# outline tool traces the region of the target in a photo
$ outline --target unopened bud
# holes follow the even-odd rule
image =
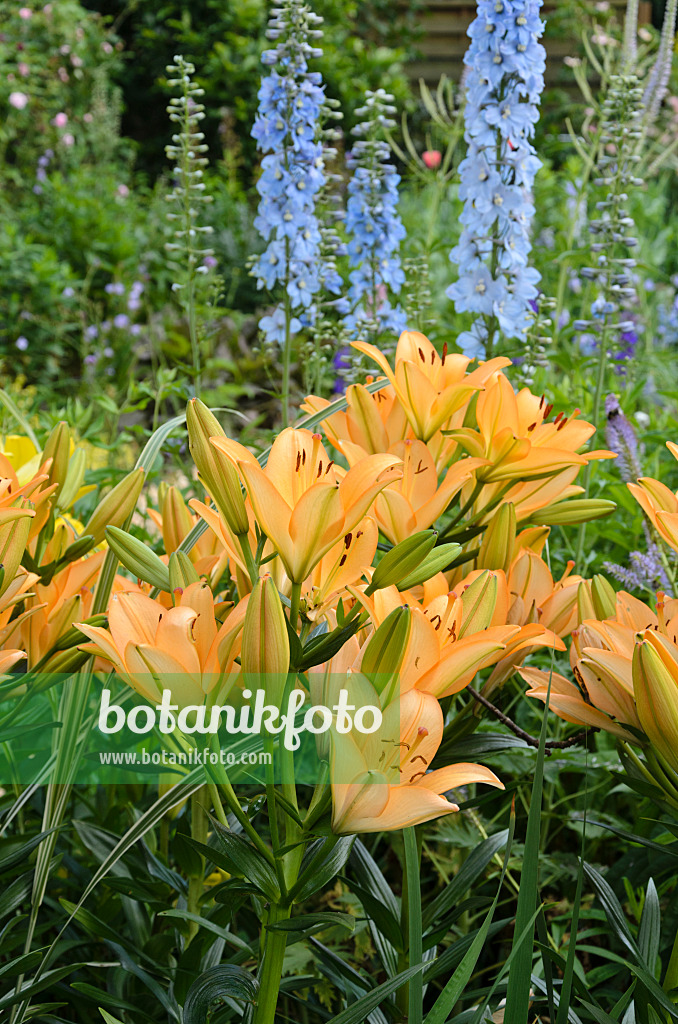
[[[267,697],[274,705],[281,706],[290,663],[290,648],[287,623],[277,588],[270,574],[259,579],[249,598],[244,620],[241,649],[241,665],[246,684],[251,684],[256,689],[263,682]]]
[[[368,596],[378,590],[397,584],[405,577],[414,571],[434,547],[437,534],[435,530],[426,530],[413,535],[400,542],[384,555],[374,570],[371,582],[365,591]]]
[[[104,539],[106,527],[111,526],[122,527],[134,511],[144,483],[144,470],[139,468],[132,471],[121,481],[100,501],[84,527],[83,534],[92,536],[94,545],[101,543]]]
[[[479,569],[500,570],[507,572],[513,558],[516,536],[516,521],[515,506],[510,502],[504,502],[493,516],[485,532],[476,563]]]
[[[122,565],[126,568],[136,577],[156,588],[169,593],[171,590],[168,566],[164,564],[158,556],[141,541],[115,526],[108,526],[105,531],[107,542]]]
[[[193,399],[188,402],[186,417],[189,439],[189,450],[205,486],[228,525],[236,536],[246,535],[249,531],[249,522],[240,480],[234,464],[226,455],[215,448],[210,442],[211,437],[226,437],[225,433],[213,413],[198,399]]]

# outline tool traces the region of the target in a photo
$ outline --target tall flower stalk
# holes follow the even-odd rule
[[[372,336],[372,340],[386,330],[398,335],[405,327],[405,316],[401,308],[393,302],[393,296],[399,293],[404,282],[404,273],[400,263],[399,246],[406,232],[397,211],[399,175],[390,160],[390,147],[383,137],[386,131],[395,126],[393,98],[382,89],[367,93],[364,106],[355,113],[364,119],[352,130],[356,140],[346,162],[353,175],[349,183],[346,222],[350,271],[350,286],[348,296],[352,308],[343,321],[354,337]]]
[[[200,396],[202,371],[199,330],[196,307],[196,289],[200,274],[208,272],[204,258],[213,256],[213,250],[200,247],[201,235],[212,233],[212,227],[199,224],[199,206],[212,200],[206,193],[203,168],[209,163],[203,155],[208,148],[204,141],[205,135],[198,129],[205,116],[204,107],[197,99],[205,92],[191,80],[196,67],[178,54],[166,70],[171,77],[167,84],[180,89],[180,96],[171,98],[167,110],[170,120],[179,127],[165,153],[175,164],[175,186],[167,199],[178,207],[178,211],[169,213],[167,218],[177,223],[174,233],[175,241],[166,244],[167,250],[175,255],[171,265],[180,275],[172,287],[180,296],[187,320],[192,356],[194,386],[196,396]]]
[[[322,22],[302,0],[284,0],[280,6],[273,9],[266,36],[277,45],[262,54],[262,63],[272,70],[261,82],[258,113],[252,133],[262,154],[262,174],[257,184],[260,200],[255,226],[268,246],[251,268],[259,287],[271,290],[282,284],[282,299],[271,314],[262,318],[259,325],[267,340],[283,347],[282,405],[284,425],[288,422],[292,338],[304,327],[315,320],[315,297],[320,288],[319,259],[320,232],[315,211],[316,197],[325,180],[321,141],[318,137],[318,118],[324,98],[321,75],[308,69],[308,60],[321,56],[322,51],[311,43],[322,36],[319,26]]]
[[[468,31],[472,41],[464,59],[468,69],[464,131],[469,151],[460,166],[460,197],[465,201],[461,221],[464,226],[459,243],[450,254],[450,259],[459,266],[459,278],[446,290],[457,310],[479,314],[470,331],[463,333],[458,340],[466,354],[492,356],[500,337],[524,339],[531,322],[530,302],[537,298],[538,271],[528,265],[531,244],[530,231],[534,208],[530,192],[540,164],[531,141],[539,115],[538,106],[544,83],[545,51],[539,41],[544,26],[538,15],[542,0],[479,0],[477,16]]]

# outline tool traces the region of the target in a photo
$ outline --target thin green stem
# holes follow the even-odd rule
[[[290,327],[292,314],[291,303],[287,288],[287,278],[289,271],[287,271],[286,276],[284,299],[285,327],[285,337],[283,353],[282,384],[282,419],[283,427],[287,427],[289,423],[290,370],[291,358],[291,331]],[[289,269],[290,249],[289,238],[285,238],[285,266]]]
[[[415,827],[408,827],[403,830],[406,875],[407,881],[407,898],[403,900],[402,914],[403,918],[403,933],[408,932],[409,967],[421,965],[423,955],[421,890],[420,873],[420,850]],[[409,982],[408,1003],[408,1024],[421,1024],[423,1017],[423,982],[422,973],[418,972]]]

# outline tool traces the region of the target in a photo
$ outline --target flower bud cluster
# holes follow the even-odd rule
[[[195,66],[178,54],[167,68],[169,86],[179,90],[180,95],[170,99],[167,111],[170,119],[178,128],[165,152],[174,165],[175,186],[167,198],[180,209],[176,212],[169,212],[168,219],[176,223],[174,234],[175,241],[166,244],[167,251],[174,254],[173,268],[181,272],[183,279],[172,284],[173,290],[177,291],[193,283],[197,274],[206,272],[204,259],[213,255],[212,249],[202,247],[202,236],[212,233],[212,227],[199,225],[199,204],[211,202],[211,197],[205,194],[204,169],[208,162],[204,155],[207,151],[204,133],[200,131],[200,122],[205,118],[205,108],[199,99],[205,92],[191,80],[195,72]]]
[[[400,241],[405,237],[405,230],[397,210],[399,176],[390,160],[390,149],[383,137],[383,132],[395,126],[393,97],[382,89],[367,93],[364,106],[355,111],[363,119],[353,130],[356,141],[346,160],[352,175],[348,188],[346,227],[350,239],[348,246],[350,273],[349,297],[351,310],[345,318],[345,324],[354,337],[386,331],[400,333],[405,327],[405,316],[400,306],[392,304],[389,292],[399,294],[405,279],[399,256]]]
[[[591,331],[597,338],[597,344],[605,347],[616,364],[617,372],[623,374],[634,353],[638,340],[635,323],[629,312],[636,301],[633,273],[636,263],[633,253],[638,244],[628,206],[628,190],[644,183],[637,177],[636,164],[641,160],[637,145],[642,136],[642,92],[637,76],[630,73],[611,76],[602,111],[600,130],[600,148],[594,184],[600,188],[602,197],[595,205],[599,215],[589,221],[589,229],[594,238],[590,248],[595,260],[594,265],[583,269],[580,275],[597,283],[598,294],[591,307],[591,318],[574,322],[577,329]]]
[[[459,279],[446,290],[458,310],[480,314],[472,328],[457,340],[467,355],[490,353],[498,330],[506,337],[524,338],[530,324],[529,302],[537,297],[538,272],[527,265],[531,249],[530,228],[534,212],[531,191],[536,172],[541,165],[531,142],[538,116],[538,106],[544,83],[545,51],[539,40],[544,27],[538,15],[542,0],[479,0],[477,16],[467,32],[472,40],[464,60],[468,68],[464,132],[469,151],[460,166],[463,229],[459,244],[450,252],[450,259],[459,266]]]

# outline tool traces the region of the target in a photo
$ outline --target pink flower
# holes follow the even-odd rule
[[[101,45],[103,52],[110,55],[113,51],[113,46],[109,42],[105,41]]]
[[[31,9],[27,7],[23,7],[19,9],[19,15],[22,19],[27,20],[31,18],[33,13]]]
[[[29,97],[23,92],[14,91],[10,93],[9,100],[10,105],[19,110],[21,110],[25,108],[29,101]]]
[[[426,167],[430,169],[436,169],[440,166],[442,158],[441,152],[437,150],[428,150],[423,152],[422,159]]]
[[[29,65],[24,62],[20,62],[18,65],[18,69],[19,73],[22,77],[26,77],[29,75],[30,71]]]
[[[91,112],[86,112],[83,116],[83,121],[86,123],[91,123],[93,120],[93,116]]]
[[[75,140],[74,136],[70,133],[66,133],[62,136],[61,141],[65,146],[71,146],[74,144]]]
[[[129,196],[130,192],[129,188],[124,184],[120,184],[117,188],[117,193],[120,197],[125,198]]]
[[[67,70],[63,67],[59,67],[57,73],[60,80],[65,83],[69,81],[69,76]]]
[[[60,128],[65,127],[68,121],[68,117],[66,113],[60,112],[53,118],[51,122],[53,126]]]

